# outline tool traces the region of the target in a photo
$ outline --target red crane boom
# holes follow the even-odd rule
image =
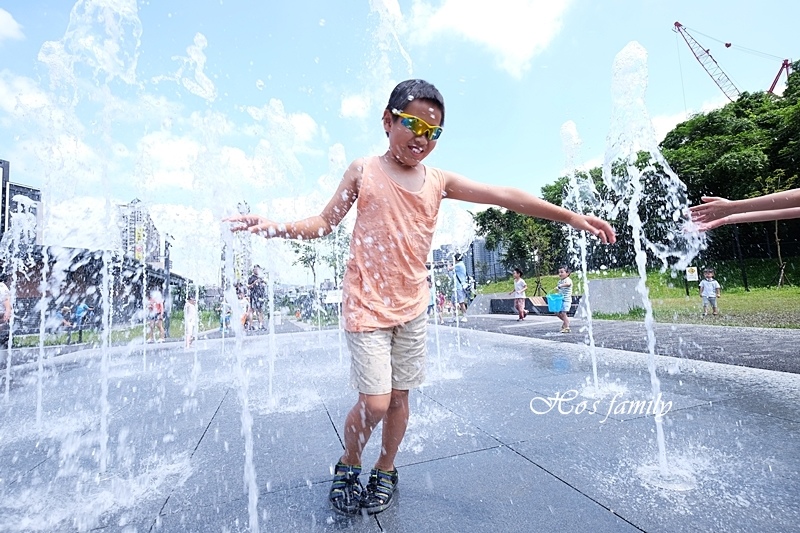
[[[675,31],[681,35],[698,61],[717,85],[731,102],[735,101],[740,95],[740,92],[711,55],[709,49],[703,48],[700,44],[687,30],[681,23],[675,21],[674,25]],[[777,77],[773,87],[777,82]],[[781,77],[779,71],[778,77]]]
[[[768,91],[769,93],[774,94],[774,90],[780,78],[781,74],[785,71],[788,79],[790,72],[790,64],[789,59],[784,59],[780,69],[777,74]]]

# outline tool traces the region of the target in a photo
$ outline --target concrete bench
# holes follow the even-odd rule
[[[555,313],[549,311],[546,299],[543,297],[537,296],[526,298],[525,304],[525,308],[530,315],[555,316]],[[509,314],[516,315],[517,311],[514,307],[514,298],[503,298],[501,299],[492,299],[490,305],[491,314]],[[577,311],[582,295],[573,295],[571,305],[567,315],[573,317]]]

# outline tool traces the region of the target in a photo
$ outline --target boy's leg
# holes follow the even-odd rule
[[[357,514],[362,508],[362,500],[364,496],[364,491],[359,479],[361,471],[361,454],[372,433],[373,429],[385,414],[391,394],[369,395],[360,392],[358,401],[347,415],[345,422],[345,451],[334,470],[334,476],[328,498],[331,505],[338,512],[349,515]]]
[[[340,460],[345,464],[355,466],[361,464],[361,453],[369,440],[374,429],[385,416],[389,408],[392,394],[369,395],[360,393],[358,400],[348,414],[345,421],[345,451]]]
[[[378,460],[371,471],[361,504],[362,511],[371,514],[382,512],[391,505],[398,481],[398,473],[394,465],[398,449],[404,437],[408,423],[409,411],[408,398],[410,389],[418,387],[424,384],[426,356],[427,322],[424,313],[400,327],[394,328],[393,342],[391,351],[392,381],[391,400],[383,421],[382,449]]]
[[[363,333],[347,332],[346,337],[351,357],[351,383],[359,389],[358,400],[346,417],[344,438],[345,450],[334,471],[334,477],[329,494],[329,501],[334,509],[345,514],[357,514],[361,509],[363,490],[358,477],[361,472],[361,454],[375,427],[385,415],[389,407],[391,396],[391,330],[378,330],[373,332]]]
[[[561,319],[562,323],[562,327],[561,331],[564,332],[568,332],[569,330],[569,319],[567,313],[563,311],[562,311],[556,314],[556,316]]]
[[[394,470],[394,461],[398,451],[399,446],[402,441],[406,431],[409,417],[408,390],[403,390],[393,389],[391,395],[391,400],[387,411],[383,419],[382,440],[382,446],[379,458],[375,465],[376,468],[386,471],[390,471]]]

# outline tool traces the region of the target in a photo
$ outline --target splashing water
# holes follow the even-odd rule
[[[608,215],[612,218],[623,218],[630,229],[639,279],[637,286],[645,312],[645,326],[647,331],[648,365],[651,381],[652,398],[660,398],[660,381],[656,373],[655,352],[654,315],[646,283],[648,256],[661,262],[662,271],[667,268],[684,269],[705,245],[704,237],[692,228],[688,215],[688,203],[685,185],[671,169],[660,152],[645,104],[645,92],[647,84],[646,50],[639,43],[631,42],[615,57],[613,67],[612,90],[612,115],[603,169],[603,181],[616,196],[616,201]],[[685,475],[677,476],[668,465],[662,417],[654,417],[658,444],[658,487],[670,488],[675,480],[675,487],[686,487]]]
[[[597,192],[589,178],[580,178],[575,165],[576,158],[581,142],[574,122],[569,121],[562,125],[561,132],[562,143],[566,156],[566,167],[568,171],[569,181],[565,202],[565,207],[579,213],[586,214],[593,214],[593,207],[598,205],[599,201]],[[570,247],[573,257],[577,256],[581,271],[581,278],[584,297],[584,304],[589,342],[589,351],[592,363],[592,372],[594,388],[599,391],[596,353],[588,276],[587,257],[587,249],[588,245],[586,232],[580,232],[577,236],[575,231],[569,227]],[[577,243],[577,254],[575,249]]]

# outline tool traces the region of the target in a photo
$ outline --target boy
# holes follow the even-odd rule
[[[526,297],[525,292],[527,288],[527,284],[522,277],[522,272],[520,268],[515,268],[513,272],[514,286],[514,290],[509,293],[514,296],[515,300],[514,305],[518,313],[518,321],[523,321],[527,313],[525,306],[525,301]]]
[[[559,281],[556,288],[563,298],[562,310],[555,315],[562,320],[562,327],[560,331],[562,333],[570,333],[570,322],[568,314],[572,304],[572,296],[573,284],[570,275],[570,268],[563,266],[558,269]]]
[[[708,268],[704,270],[704,275],[705,279],[701,280],[699,287],[703,305],[703,317],[707,316],[709,305],[712,309],[713,316],[718,316],[717,300],[720,296],[721,285],[713,278],[714,274],[714,269]]]
[[[476,183],[458,174],[422,165],[422,161],[430,154],[443,130],[445,108],[442,96],[434,86],[423,80],[402,81],[392,92],[381,120],[390,145],[384,155],[357,159],[348,167],[337,190],[321,214],[284,225],[257,215],[239,215],[228,218],[234,231],[248,231],[267,237],[314,239],[331,233],[358,199],[356,220],[343,285],[343,311],[347,341],[351,357],[351,382],[359,391],[358,400],[345,418],[345,451],[335,467],[329,498],[332,507],[343,514],[378,513],[390,506],[399,479],[394,460],[407,427],[409,412],[408,391],[423,384],[426,352],[427,260],[442,198],[502,206],[524,214],[570,224],[577,229],[591,232],[604,242],[615,242],[614,230],[607,223],[595,217],[576,214],[520,190]],[[362,452],[376,426],[383,422],[382,449],[364,489],[359,481]]]

